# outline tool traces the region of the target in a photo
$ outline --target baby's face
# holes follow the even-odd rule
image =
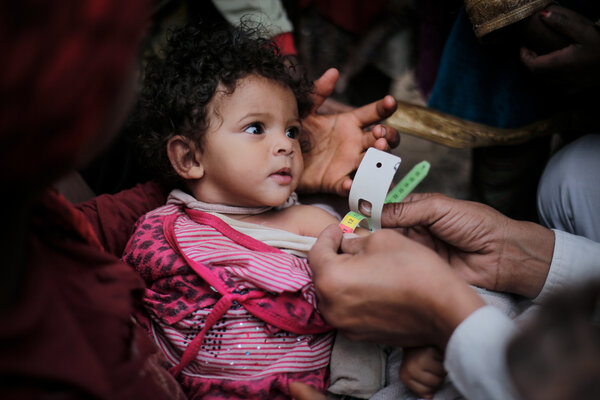
[[[202,161],[205,173],[196,186],[195,195],[198,200],[213,203],[242,206],[278,206],[284,203],[297,186],[303,170],[303,162],[298,138],[301,128],[296,101],[293,92],[288,88],[260,76],[251,75],[239,81],[233,94],[217,93],[209,106],[211,111],[210,125],[203,144]]]

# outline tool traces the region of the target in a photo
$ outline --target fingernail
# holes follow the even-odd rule
[[[361,199],[359,201],[359,211],[365,216],[371,216],[371,210],[372,206],[370,202],[369,202],[365,200]]]
[[[547,10],[541,10],[539,13],[542,17],[547,18],[551,15],[551,11]]]
[[[361,237],[358,234],[354,233],[344,233],[343,236],[344,239],[351,239]]]

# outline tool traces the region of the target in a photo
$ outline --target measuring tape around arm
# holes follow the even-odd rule
[[[426,161],[422,161],[413,167],[387,195],[385,199],[384,204],[400,202],[405,199],[407,195],[411,193],[426,176],[430,168],[430,163]],[[359,213],[351,211],[345,215],[339,226],[344,233],[352,233],[360,223],[366,217]]]

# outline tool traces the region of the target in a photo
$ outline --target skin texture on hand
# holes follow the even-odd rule
[[[308,132],[310,144],[310,151],[304,154],[305,169],[300,182],[299,191],[306,193],[335,193],[342,196],[348,196],[352,181],[349,175],[357,169],[366,150],[371,147],[386,151],[391,147],[397,146],[399,142],[399,135],[394,129],[380,125],[367,129],[372,125],[393,114],[396,108],[396,100],[391,96],[387,96],[378,101],[350,111],[333,114],[321,114],[316,112],[331,93],[339,76],[338,70],[330,69],[319,79],[315,83],[315,106],[313,112],[303,120],[303,126]]]
[[[457,200],[438,194],[414,194],[407,197],[404,202],[384,206],[381,223],[385,227],[403,228],[402,232],[409,237],[433,249],[462,277],[470,284],[493,290],[518,294],[531,298],[537,296],[544,285],[551,263],[554,246],[554,235],[551,230],[530,222],[512,220],[488,206],[479,203]]]
[[[526,67],[533,72],[535,77],[568,94],[573,94],[596,89],[600,86],[600,30],[587,18],[575,12],[563,7],[553,5],[539,13],[539,18],[546,27],[556,35],[560,35],[568,40],[567,44],[549,52],[545,52],[532,47],[521,47],[521,60]]]
[[[429,347],[403,348],[403,355],[402,364],[399,373],[401,381],[411,390],[421,398],[427,399],[431,399],[435,393],[440,387],[443,384],[446,374],[443,364],[443,355],[439,350],[434,347],[428,346]]]
[[[319,309],[329,323],[353,340],[364,340],[401,346],[418,346],[434,344],[443,350],[455,328],[470,314],[484,305],[483,300],[432,250],[392,230],[384,229],[365,237],[342,240],[342,233],[338,226],[332,225],[322,232],[308,256],[317,293]],[[337,254],[340,247],[343,253]]]

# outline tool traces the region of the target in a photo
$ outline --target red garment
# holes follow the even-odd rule
[[[133,188],[113,195],[102,195],[88,201],[75,206],[85,214],[93,229],[106,251],[120,258],[131,235],[136,221],[147,212],[165,204],[167,197],[167,192],[160,186],[153,182],[139,184]]]
[[[0,380],[0,399],[42,398],[51,394],[63,398],[142,399],[163,399],[182,398],[182,392],[164,368],[156,362],[162,359],[142,328],[132,322],[131,316],[140,304],[144,286],[140,278],[125,264],[99,247],[97,239],[89,239],[92,228],[81,213],[55,192],[47,191],[36,207],[27,243],[27,274],[22,285],[21,297],[14,309],[3,315],[0,327],[0,376],[7,379]],[[141,205],[136,211],[131,200],[142,198],[138,189],[129,194],[125,193],[118,198],[96,200],[95,214],[103,215],[107,203],[117,215],[141,214],[146,211]],[[103,231],[120,230],[129,222],[115,217],[110,221],[103,221]]]
[[[109,129],[116,101],[124,89],[126,80],[130,78],[138,44],[144,32],[150,12],[148,0],[20,0],[0,2],[0,50],[3,60],[0,64],[0,178],[6,183],[49,184],[66,170],[77,166],[82,150],[94,140],[103,144],[115,129]]]
[[[286,32],[277,35],[271,38],[276,45],[280,51],[282,55],[286,56],[291,55],[297,55],[297,50],[295,45],[293,36],[291,32]]]
[[[117,249],[120,238],[113,238],[111,232],[128,232],[132,224],[128,217],[142,215],[147,209],[136,210],[140,205],[125,202],[125,197],[113,202],[110,211],[98,202],[95,225],[91,226],[84,216],[55,192],[47,189],[40,197],[36,196],[61,174],[87,160],[116,132],[117,115],[124,108],[134,64],[137,48],[149,16],[149,0],[21,0],[0,2],[0,53],[4,57],[0,67],[0,179],[4,197],[15,196],[1,206],[5,232],[16,234],[2,241],[2,254],[17,262],[2,264],[8,276],[18,284],[16,296],[5,296],[11,307],[1,307],[0,342],[0,399],[58,398],[105,399],[164,399],[181,398],[181,390],[158,363],[159,354],[131,317],[139,304],[144,284],[132,270],[101,247]],[[106,236],[96,236],[94,228]]]

